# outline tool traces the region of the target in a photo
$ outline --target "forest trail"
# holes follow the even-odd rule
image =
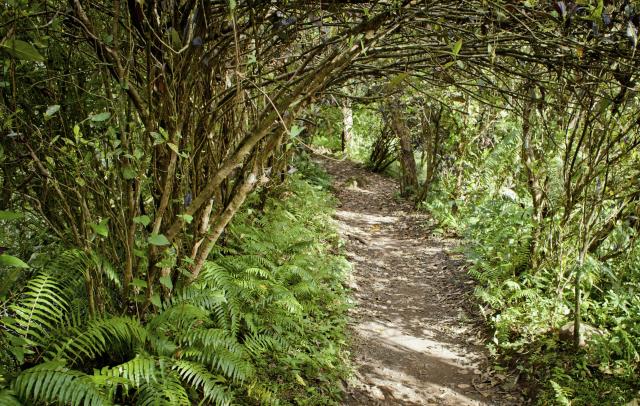
[[[333,178],[333,189],[339,200],[336,217],[341,235],[346,243],[346,255],[354,267],[350,284],[355,305],[351,312],[350,326],[352,359],[357,370],[347,390],[345,405],[510,405],[525,403],[516,393],[513,379],[491,371],[478,329],[465,314],[466,294],[473,285],[462,266],[463,262],[448,252],[453,242],[432,236],[428,230],[427,215],[414,211],[410,203],[397,197],[398,185],[393,179],[371,173],[351,162],[316,157]]]

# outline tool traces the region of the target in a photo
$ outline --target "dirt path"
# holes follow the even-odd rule
[[[470,281],[461,267],[460,258],[454,259],[446,252],[451,242],[431,236],[426,227],[426,215],[414,212],[408,203],[397,198],[397,184],[391,179],[372,174],[349,162],[318,158],[334,179],[335,192],[340,201],[336,215],[342,236],[346,243],[347,256],[354,266],[353,278],[350,282],[356,304],[351,314],[352,356],[357,372],[348,389],[345,405],[512,405],[524,403],[518,396],[503,389],[508,378],[489,371],[486,353],[472,321],[466,316],[463,308]]]

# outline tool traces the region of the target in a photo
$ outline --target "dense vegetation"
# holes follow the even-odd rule
[[[188,286],[173,286],[171,280],[162,280],[172,297],[152,303],[155,309],[143,315],[138,308],[133,316],[113,314],[113,288],[121,283],[114,275],[116,266],[97,256],[89,256],[77,249],[60,252],[53,258],[40,259],[8,286],[12,294],[2,296],[3,305],[12,316],[3,320],[0,404],[36,404],[40,402],[57,402],[65,404],[194,404],[199,402],[221,404],[264,404],[281,401],[323,405],[335,402],[341,394],[334,382],[346,376],[344,352],[345,293],[341,283],[347,264],[342,258],[331,253],[337,249],[338,240],[331,221],[331,201],[326,193],[296,174],[271,192],[264,202],[259,201],[259,194],[252,195],[246,210],[236,217],[198,277]],[[83,276],[89,269],[102,274],[106,283],[95,292],[107,307],[98,317],[90,317]],[[136,294],[144,298],[146,283],[135,279]]]
[[[146,403],[307,402],[322,404],[338,399],[335,381],[345,373],[341,356],[344,299],[340,284],[341,260],[332,255],[337,240],[327,223],[327,197],[293,174],[294,152],[315,141],[399,176],[402,194],[431,212],[443,228],[464,236],[482,312],[495,329],[493,348],[533,383],[541,402],[570,404],[625,403],[638,391],[640,330],[638,290],[640,255],[640,141],[636,75],[640,3],[626,0],[528,1],[294,1],[34,1],[10,0],[0,5],[0,186],[0,362],[1,403]]]
[[[369,126],[353,125],[354,145],[367,145],[346,152],[372,168],[401,178],[405,194],[434,216],[436,233],[456,234],[463,238],[463,250],[469,263],[469,274],[479,282],[475,291],[479,312],[494,328],[489,345],[502,362],[502,366],[527,379],[528,390],[544,404],[624,404],[637,395],[640,342],[638,280],[640,216],[640,138],[635,114],[627,116],[611,110],[612,99],[582,90],[580,102],[566,108],[567,119],[545,106],[539,89],[533,89],[523,105],[484,106],[453,87],[433,95],[454,100],[448,107],[438,102],[425,102],[421,93],[402,92],[403,109],[417,114],[405,117],[398,126],[389,107],[377,102],[353,109],[354,122],[367,121]],[[314,141],[341,154],[340,138],[327,136],[322,125]],[[409,165],[414,165],[413,181],[407,173],[401,137],[408,137]],[[337,114],[335,107],[328,106],[321,123]]]

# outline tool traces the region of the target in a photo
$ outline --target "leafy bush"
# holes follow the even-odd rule
[[[198,278],[188,286],[177,287],[143,318],[113,314],[106,310],[93,318],[87,311],[89,298],[83,295],[83,273],[100,262],[105,283],[115,283],[108,266],[92,255],[76,250],[64,252],[36,272],[21,290],[2,303],[0,346],[0,404],[34,404],[150,404],[185,405],[196,404],[332,404],[341,398],[334,383],[345,376],[344,337],[346,301],[341,279],[347,268],[345,260],[333,254],[338,240],[330,215],[332,202],[328,195],[298,176],[273,189],[262,211],[250,208],[237,217]],[[254,204],[260,197],[257,192],[252,198]]]
[[[442,228],[456,231],[464,238],[463,250],[470,265],[469,274],[478,281],[475,291],[480,311],[495,330],[489,347],[504,362],[530,378],[531,395],[536,397],[539,404],[589,405],[594,404],[624,404],[637,395],[638,388],[638,368],[640,364],[640,287],[637,282],[640,257],[637,247],[626,255],[605,263],[588,254],[582,272],[581,288],[583,293],[581,305],[585,323],[599,333],[587,337],[588,345],[575,352],[570,337],[560,331],[571,321],[574,291],[566,288],[573,279],[570,259],[575,256],[576,240],[569,236],[564,242],[562,250],[568,254],[561,261],[545,260],[535,269],[531,267],[530,241],[533,230],[529,203],[514,193],[497,192],[468,194],[466,199],[451,200],[449,191],[437,189],[423,205]]]

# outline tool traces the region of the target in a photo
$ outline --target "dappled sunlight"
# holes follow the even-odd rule
[[[358,381],[353,383],[375,398],[399,401],[403,404],[428,404],[483,405],[481,401],[474,399],[456,386],[470,387],[470,384],[460,384],[460,379],[472,374],[476,364],[464,365],[464,357],[449,350],[446,343],[431,339],[404,334],[391,323],[365,322],[354,326],[353,330],[361,339],[366,341],[369,348],[368,354],[375,356],[359,359],[362,366],[359,371]]]
[[[392,224],[398,222],[399,218],[395,216],[386,216],[365,214],[358,212],[342,210],[337,210],[335,214],[337,218],[347,220],[356,220],[363,223],[370,224]]]
[[[391,323],[382,323],[375,321],[358,324],[354,329],[364,337],[377,339],[400,348],[431,355],[442,360],[455,361],[463,360],[460,356],[447,349],[443,343],[437,340],[424,337],[418,337],[411,335],[405,334]],[[450,363],[454,366],[458,366],[456,363]]]

